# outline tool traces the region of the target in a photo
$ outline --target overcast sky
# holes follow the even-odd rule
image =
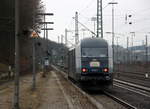
[[[128,33],[132,32],[136,32],[136,36],[134,39],[134,45],[138,45],[143,43],[141,41],[145,39],[144,35],[146,35],[149,31],[150,33],[150,0],[114,0],[114,1],[119,3],[115,6],[115,30],[116,36],[120,37],[119,40],[120,43],[125,46],[126,44],[126,37],[128,36],[132,36]],[[54,16],[48,17],[49,20],[54,21],[55,25],[51,25],[54,29],[55,30],[49,32],[49,38],[54,41],[58,41],[57,37],[64,33],[65,28],[69,29],[70,30],[74,30],[74,20],[71,18],[75,16],[75,11],[79,11],[79,21],[86,25],[92,30],[93,30],[93,23],[90,18],[96,15],[96,4],[97,0],[43,0],[44,3],[46,7],[46,12],[50,12],[54,13]],[[104,38],[111,42],[111,34],[105,34],[105,32],[110,32],[111,30],[111,5],[106,6],[108,3],[112,1],[113,0],[103,0],[103,7],[105,7],[103,10],[103,18],[104,20],[103,24],[104,28]],[[126,24],[125,23],[125,17],[126,13],[127,15],[131,14],[133,16],[127,20],[129,21],[127,22],[132,22],[132,25]],[[84,33],[84,37],[89,37],[92,35],[88,32],[80,32],[80,37],[82,38]],[[69,33],[68,34],[69,39],[71,42],[72,36],[75,34]],[[79,25],[79,29],[82,30],[80,29],[84,28]],[[116,34],[123,34],[122,36]]]

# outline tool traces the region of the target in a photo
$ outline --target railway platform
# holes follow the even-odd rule
[[[23,109],[86,109],[84,108],[91,109],[96,109],[96,107],[85,97],[66,81],[56,72],[54,71],[50,71],[46,77],[47,78],[42,78],[40,74],[37,75],[37,84],[36,89],[35,91],[31,91],[32,81],[32,75],[28,75],[24,77],[21,77],[20,86],[20,108]],[[9,82],[0,86],[0,109],[12,109],[12,108],[13,100],[12,102],[13,96],[13,90],[14,92],[13,82]]]

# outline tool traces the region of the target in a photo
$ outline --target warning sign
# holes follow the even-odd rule
[[[38,35],[34,30],[31,34],[32,39],[33,38],[37,38],[38,36]]]

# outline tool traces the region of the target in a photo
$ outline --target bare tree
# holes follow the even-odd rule
[[[15,22],[14,18],[15,14],[15,0],[1,0],[0,7],[0,36],[1,40],[0,41],[0,63],[2,63],[6,65],[13,65],[14,63],[14,57],[15,33]],[[20,45],[20,53],[21,61],[27,60],[29,64],[29,61],[32,55],[31,54],[31,42],[29,37],[28,30],[29,29],[33,28],[33,25],[35,25],[35,29],[38,31],[39,31],[41,27],[38,23],[43,19],[39,16],[36,16],[36,13],[44,12],[44,6],[41,0],[20,0],[20,5],[19,3],[20,9],[20,31],[20,35],[19,39]],[[33,18],[35,18],[35,24],[33,24]],[[22,62],[20,63],[24,63],[26,62]],[[35,17],[32,16],[35,15]]]

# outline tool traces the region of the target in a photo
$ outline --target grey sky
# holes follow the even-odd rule
[[[134,38],[135,45],[142,44],[142,40],[144,40],[144,35],[148,32],[150,32],[149,27],[150,29],[150,0],[113,0],[117,2],[119,3],[115,6],[115,33],[120,33],[126,35],[124,36],[120,36],[119,40],[124,46],[126,43],[126,36],[131,36],[129,33],[133,31],[134,31],[138,34],[136,34],[136,38]],[[51,0],[43,0],[43,1],[46,6],[46,12],[52,12],[55,14],[53,17],[49,17],[55,24],[50,26],[54,28],[54,31],[50,31],[49,34],[49,38],[52,40],[57,41],[57,36],[63,34],[64,34],[64,29],[67,28],[73,30],[74,30],[74,22],[72,18],[77,10],[79,13],[79,20],[86,25],[92,30],[93,30],[93,22],[90,21],[91,17],[92,17],[97,14],[96,13],[96,2],[97,0]],[[111,31],[111,5],[107,6],[108,2],[111,2],[112,0],[103,0],[103,7],[108,6],[103,10],[104,20],[104,33],[110,31]],[[125,24],[125,14],[130,14],[133,16],[127,21],[130,21],[134,23],[131,25]],[[105,39],[109,40],[110,43],[111,41],[111,34],[104,34]],[[91,35],[87,32],[84,33],[86,36],[90,36]],[[80,36],[83,37],[83,33],[83,32],[80,32]],[[73,34],[69,33],[71,34],[68,34],[70,39]],[[79,29],[81,29],[84,27],[79,26]]]

